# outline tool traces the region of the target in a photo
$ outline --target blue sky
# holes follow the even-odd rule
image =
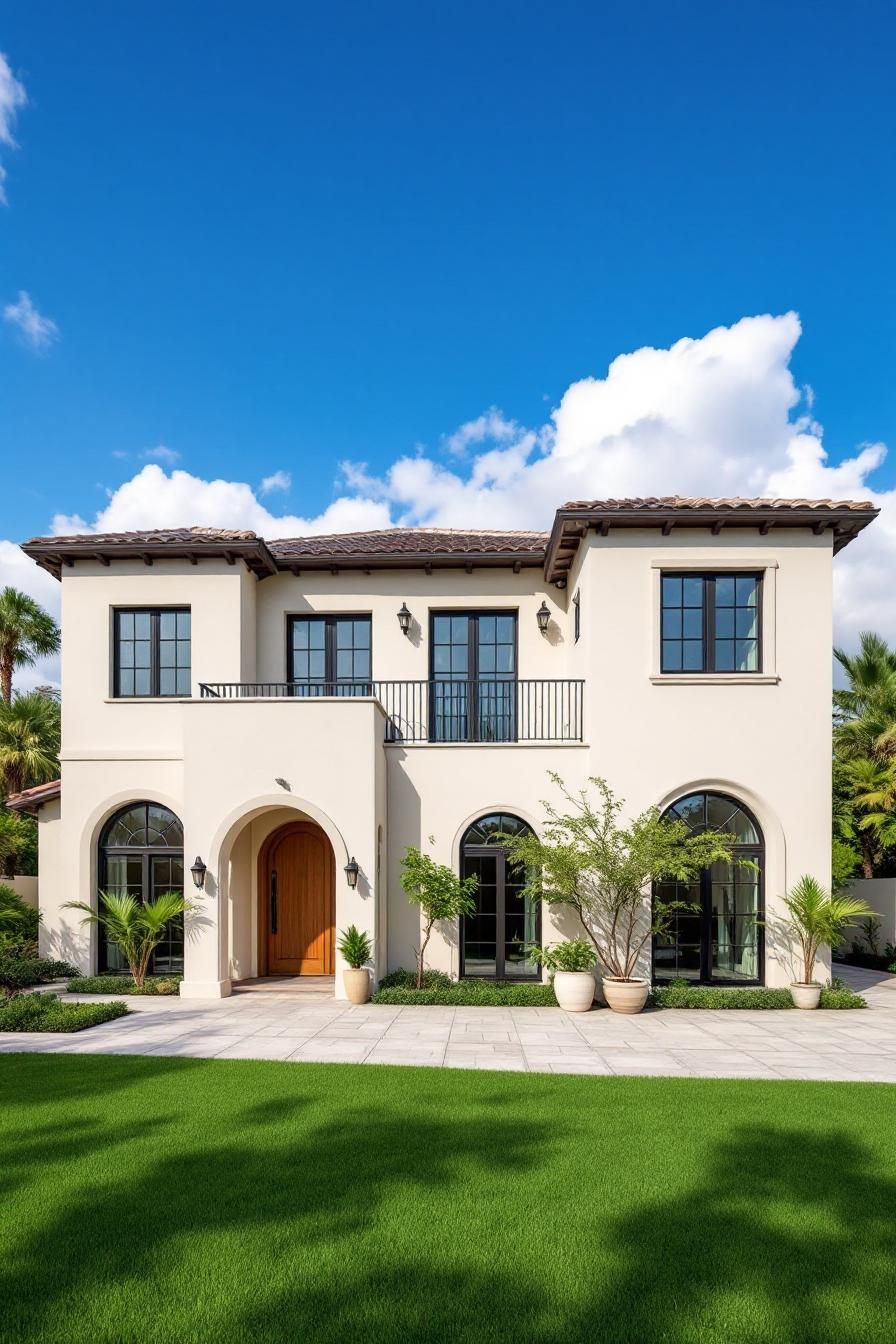
[[[339,462],[367,463],[367,476],[348,491],[381,501],[358,520],[405,516],[408,500],[382,484],[391,466],[424,446],[426,460],[469,476],[474,463],[450,450],[445,437],[494,406],[502,411],[497,435],[466,436],[473,445],[542,451],[551,412],[577,380],[602,377],[619,353],[672,345],[755,314],[799,312],[803,330],[777,362],[811,392],[789,417],[810,413],[822,423],[829,467],[867,442],[895,442],[893,245],[896,10],[886,3],[596,4],[335,4],[8,0],[0,16],[0,46],[28,98],[11,123],[15,145],[0,145],[7,203],[0,211],[0,305],[19,311],[21,291],[57,329],[39,350],[11,317],[0,325],[0,430],[6,487],[0,496],[0,537],[16,539],[48,529],[57,512],[92,522],[109,497],[148,463],[252,486],[282,471],[292,484],[266,493],[268,508],[313,521],[346,489]],[[894,486],[894,458],[860,477],[883,492]],[[649,460],[638,476],[642,494],[655,491]],[[608,493],[595,457],[592,494]]]

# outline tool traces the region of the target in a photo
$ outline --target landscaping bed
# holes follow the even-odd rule
[[[764,1010],[794,1009],[794,1005],[788,988],[775,989],[759,987],[729,988],[694,985],[686,981],[675,981],[668,985],[657,987],[652,992],[651,1001],[654,1007],[666,1009],[680,1009],[735,1010],[739,1009]],[[867,1007],[866,1000],[835,979],[831,986],[822,990],[819,1009],[859,1009]]]
[[[36,1033],[59,1032],[72,1033],[128,1015],[129,1010],[125,1002],[81,1003],[62,1002],[53,993],[20,994],[0,1004],[0,1032],[21,1032]]]
[[[424,972],[422,989],[416,989],[416,972],[399,969],[384,977],[372,999],[376,1004],[431,1006],[514,1006],[557,1007],[557,1001],[551,986],[539,983],[487,982],[473,979],[458,981],[441,972],[430,970]]]
[[[138,988],[134,980],[130,976],[110,975],[98,976],[78,976],[70,980],[67,987],[70,993],[106,995],[110,994],[139,995],[151,996],[155,995],[172,996],[178,995],[182,976],[154,976],[145,978],[142,988]]]

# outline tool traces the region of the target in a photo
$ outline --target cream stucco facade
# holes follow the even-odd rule
[[[63,905],[73,899],[96,901],[99,839],[107,819],[128,802],[146,800],[168,807],[183,822],[185,864],[202,855],[208,874],[185,944],[183,995],[218,996],[259,972],[260,903],[258,858],[267,837],[290,818],[308,818],[322,826],[336,857],[336,929],[353,922],[373,937],[376,975],[411,964],[420,924],[399,885],[400,861],[408,845],[420,845],[456,869],[465,828],[483,814],[509,811],[539,830],[551,770],[577,789],[595,774],[606,778],[630,814],[702,790],[724,792],[748,806],[763,832],[766,920],[764,982],[776,986],[792,980],[788,946],[773,931],[784,891],[804,872],[829,881],[832,530],[797,527],[678,527],[585,528],[561,587],[539,565],[489,564],[285,567],[260,578],[239,557],[81,556],[61,566],[63,724],[61,797],[40,810],[40,888],[43,951],[95,970],[96,940]],[[387,741],[388,708],[377,693],[306,698],[269,694],[287,675],[287,622],[290,615],[351,613],[371,616],[373,681],[427,681],[430,673],[430,612],[513,611],[517,614],[517,677],[548,684],[581,680],[582,720],[576,739],[494,743]],[[762,573],[762,673],[668,675],[659,670],[661,572]],[[192,695],[181,698],[114,698],[112,612],[121,607],[190,608]],[[430,964],[456,975],[460,972],[459,930],[446,927],[432,938]],[[573,917],[556,911],[544,918],[543,941],[576,934]],[[247,689],[233,699],[203,696],[201,684],[240,683]],[[357,888],[349,888],[342,871],[352,856],[360,866]],[[411,630],[403,634],[395,615],[404,602],[412,614]],[[544,602],[551,618],[544,634],[535,615]]]

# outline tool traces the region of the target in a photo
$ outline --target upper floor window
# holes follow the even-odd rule
[[[114,613],[114,696],[121,697],[189,696],[191,688],[191,616],[189,608],[137,608],[133,609],[116,609]]]
[[[434,612],[431,616],[431,738],[437,741],[512,741],[516,735],[517,617],[515,612]]]
[[[756,573],[685,573],[663,572],[661,577],[662,593],[661,624],[661,669],[663,673],[761,672],[760,630],[762,577]]]
[[[289,617],[287,669],[288,681],[325,695],[331,686],[343,691],[349,686],[356,694],[370,693],[365,688],[372,678],[371,645],[371,619],[369,615],[293,617]]]

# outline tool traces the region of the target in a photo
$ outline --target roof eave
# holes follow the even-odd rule
[[[469,567],[541,567],[544,562],[544,549],[530,552],[442,552],[403,554],[356,553],[320,555],[286,555],[274,554],[273,558],[279,570],[388,569],[464,568]]]
[[[197,541],[194,545],[187,542],[124,542],[69,545],[43,542],[22,544],[21,549],[40,567],[60,580],[63,566],[70,566],[80,560],[99,560],[104,564],[116,559],[141,559],[147,564],[156,559],[187,559],[193,562],[203,559],[224,559],[231,563],[240,558],[257,577],[262,578],[277,573],[277,566],[264,541],[259,539],[251,542],[222,540],[217,542]]]
[[[4,805],[11,811],[31,814],[35,813],[44,805],[61,797],[61,781],[54,781],[44,786],[38,786],[40,792],[34,789],[11,795],[5,800]]]
[[[833,552],[838,553],[879,515],[879,509],[792,509],[775,508],[744,510],[728,509],[615,510],[561,509],[556,513],[545,557],[545,578],[554,583],[568,571],[557,569],[561,550],[571,552],[570,564],[586,531],[597,530],[606,535],[612,527],[653,529],[660,528],[667,534],[676,527],[710,527],[718,531],[728,527],[765,529],[809,527],[819,533],[832,529],[834,534]],[[577,524],[581,530],[577,538],[572,531]]]

